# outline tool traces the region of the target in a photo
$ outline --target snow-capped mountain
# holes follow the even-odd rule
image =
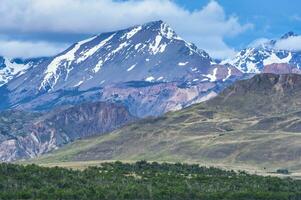
[[[222,61],[221,64],[228,64],[232,65],[236,67],[241,71],[245,73],[259,73],[263,72],[278,73],[287,73],[289,72],[300,73],[301,61],[301,52],[290,51],[278,49],[275,44],[279,41],[283,40],[288,38],[297,36],[294,32],[289,32],[284,35],[278,40],[271,40],[258,46],[254,47],[250,47],[242,50],[233,58]],[[278,67],[281,65],[283,67]],[[275,70],[272,69],[275,68]]]
[[[29,69],[40,64],[43,60],[43,58],[31,59],[24,60],[20,59],[10,59],[5,57],[1,57],[0,55],[0,87],[16,77],[20,76],[26,72]]]
[[[101,34],[76,43],[63,52],[52,58],[46,59],[37,66],[28,68],[27,72],[15,78],[0,88],[5,95],[2,99],[6,99],[6,107],[33,109],[40,109],[51,108],[56,105],[67,104],[74,104],[85,101],[97,101],[102,100],[123,101],[130,106],[135,106],[148,100],[149,96],[133,92],[137,97],[130,93],[124,94],[122,100],[118,94],[123,88],[131,87],[138,91],[143,87],[148,87],[151,94],[156,97],[152,106],[159,106],[157,100],[161,94],[160,101],[164,108],[156,109],[150,107],[149,111],[156,110],[158,114],[170,110],[179,109],[192,103],[201,101],[200,99],[209,94],[213,95],[223,87],[216,82],[228,83],[242,74],[234,73],[235,69],[224,66],[217,66],[211,65],[213,59],[204,51],[199,49],[194,45],[182,39],[168,25],[161,21],[156,21],[123,30]],[[119,88],[118,92],[113,94],[106,92],[106,97],[103,91],[109,87]],[[167,89],[164,94],[154,88],[165,88],[161,84],[166,84]],[[174,98],[177,93],[179,97]],[[132,108],[138,112],[137,108]]]
[[[115,32],[105,33],[79,42],[73,45],[68,49],[54,58],[51,62],[39,69],[39,77],[33,80],[39,91],[45,91],[79,87],[80,90],[118,82],[135,81],[163,81],[167,82],[180,80],[184,79],[191,80],[199,78],[200,74],[205,74],[210,66],[210,57],[206,52],[198,49],[192,44],[186,42],[182,39],[167,25],[161,21],[156,21],[140,26],[136,26],[128,29]]]

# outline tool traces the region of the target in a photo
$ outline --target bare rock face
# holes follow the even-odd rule
[[[158,116],[170,111],[178,110],[191,105],[195,103],[201,102],[209,98],[214,97],[217,93],[216,83],[207,82],[190,85],[194,83],[181,84],[173,82],[171,83],[153,83],[153,84],[142,82],[130,82],[117,85],[112,85],[108,87],[104,88],[101,99],[102,101],[121,102],[126,105],[129,109],[130,113],[138,117],[143,118],[149,116]],[[144,85],[149,84],[151,85]]]
[[[38,106],[47,104],[51,106],[55,106],[55,109],[51,109],[49,113],[25,116],[22,119],[23,114],[16,115],[11,123],[3,122],[6,128],[2,131],[0,126],[0,161],[12,161],[20,159],[36,157],[78,139],[84,138],[109,132],[139,118],[150,116],[158,116],[170,111],[180,110],[193,104],[205,101],[216,96],[223,86],[219,87],[217,83],[208,81],[202,82],[161,82],[157,83],[142,81],[133,81],[131,82],[121,83],[109,85],[99,90],[92,91],[87,91],[89,96],[92,97],[91,102],[77,105],[76,106],[64,105],[65,102],[81,102],[80,96],[84,96],[85,92],[80,95],[75,91],[76,95],[74,95],[70,92],[63,98],[46,98],[46,101],[34,101],[34,104],[28,104],[28,106]],[[52,93],[51,95],[56,97],[61,95]],[[10,136],[5,136],[5,132],[9,132]]]
[[[37,133],[44,132],[40,129],[52,130],[59,130],[61,136],[65,136],[67,142],[69,140],[74,140],[79,138],[92,136],[96,134],[101,134],[109,131],[133,120],[135,118],[132,117],[124,106],[118,104],[99,102],[95,103],[88,103],[60,110],[45,116],[43,120],[36,123],[32,126],[32,131]]]
[[[231,77],[241,77],[243,76],[243,72],[242,72],[235,67],[229,64],[224,65],[214,64],[216,65],[212,65],[212,68],[208,70],[210,74],[215,73],[216,75],[216,80],[220,81],[224,81]]]
[[[74,140],[108,132],[138,118],[161,115],[167,112],[181,109],[196,103],[210,99],[223,89],[242,75],[238,70],[230,66],[212,66],[213,60],[205,51],[179,37],[168,25],[161,21],[155,21],[143,25],[131,27],[127,29],[101,34],[76,43],[54,57],[25,61],[7,60],[0,57],[0,76],[1,69],[9,72],[0,78],[0,110],[16,109],[28,112],[45,112],[38,116],[6,116],[6,119],[14,119],[2,123],[0,118],[0,134],[0,160],[7,161],[38,156],[61,146]],[[108,102],[106,103],[92,103],[94,102]],[[15,72],[12,77],[10,72]],[[16,62],[22,64],[16,66]]]
[[[217,86],[221,91],[221,86],[225,87],[228,82],[232,82],[242,75],[240,71],[230,66],[213,66],[213,60],[207,53],[181,38],[165,23],[161,21],[157,21],[109,33],[103,33],[97,36],[78,42],[56,56],[43,59],[35,65],[30,67],[17,76],[4,83],[0,89],[0,110],[16,108],[21,110],[34,111],[42,111],[49,110],[62,105],[75,105],[85,102],[100,101],[115,98],[111,95],[120,95],[132,111],[145,107],[152,110],[143,109],[136,112],[140,116],[159,115],[167,111],[176,110],[193,102],[198,102],[209,94],[215,94]],[[150,96],[141,98],[136,95],[141,88],[139,84],[143,86],[142,92],[150,92]],[[126,87],[128,83],[138,83],[139,87],[132,86]],[[115,91],[109,91],[113,84]],[[117,94],[115,90],[120,90],[122,94]],[[165,103],[163,95],[168,95]],[[123,91],[128,89],[135,94]],[[155,108],[155,101],[160,104]],[[212,84],[216,86],[213,91]],[[142,98],[143,102],[137,102]],[[147,107],[147,101],[151,101]],[[137,103],[138,107],[132,107]],[[209,88],[206,92],[205,87]]]
[[[71,107],[61,108],[51,112],[39,116],[35,116],[24,121],[25,125],[20,128],[17,135],[15,128],[6,131],[1,130],[0,134],[3,137],[0,137],[0,161],[11,161],[28,158],[32,158],[55,149],[65,144],[78,139],[91,136],[98,135],[111,131],[126,124],[135,120],[135,119],[127,110],[124,106],[118,104],[97,102],[99,103],[89,103]]]
[[[273,64],[272,64],[264,66],[263,73],[267,73],[282,74],[287,74],[292,73],[301,74],[301,70],[299,69],[298,68],[286,63],[275,63]]]

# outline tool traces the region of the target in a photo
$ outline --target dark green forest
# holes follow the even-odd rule
[[[282,179],[274,177],[265,177],[248,174],[244,172],[224,171],[220,169],[200,167],[199,165],[156,163],[157,162],[149,163],[144,161],[140,161],[132,164],[128,164],[119,162],[109,163],[105,163],[97,167],[90,167],[84,170],[75,170],[56,167],[50,168],[42,167],[35,165],[20,165],[4,163],[0,164],[0,199],[65,199],[75,200],[78,199],[96,200],[105,199],[192,199],[217,200],[301,200],[301,181],[295,180],[288,178]]]

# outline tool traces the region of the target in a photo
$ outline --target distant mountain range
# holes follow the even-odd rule
[[[242,50],[233,58],[227,59],[221,62],[221,64],[229,64],[235,67],[244,73],[274,73],[278,74],[293,73],[301,73],[300,69],[301,65],[301,52],[296,51],[292,51],[277,49],[275,45],[278,41],[284,40],[293,37],[297,36],[294,32],[289,32],[284,35],[278,40],[271,40],[254,47],[250,47]]]
[[[127,105],[134,115],[141,117],[152,115],[159,115],[165,112],[178,109],[215,96],[224,86],[242,76],[242,72],[231,66],[215,66],[212,62],[212,58],[204,51],[180,38],[168,25],[161,21],[157,21],[133,27],[127,29],[98,35],[75,44],[63,52],[54,57],[42,59],[37,62],[24,62],[17,66],[14,60],[5,60],[7,73],[2,75],[5,84],[1,88],[2,109],[13,108],[31,110],[45,110],[62,105],[75,104],[88,101],[120,101]],[[145,107],[144,102],[152,106]],[[143,112],[138,110],[144,106]]]
[[[161,21],[156,21],[122,30],[98,35],[76,43],[63,52],[54,57],[30,59],[25,60],[0,58],[0,92],[1,97],[0,109],[47,110],[63,105],[75,105],[83,102],[100,101],[121,102],[127,106],[132,114],[139,117],[152,116],[157,116],[169,111],[177,110],[202,101],[212,98],[235,80],[249,77],[256,73],[300,73],[301,53],[276,49],[274,44],[278,41],[272,40],[257,47],[248,48],[241,51],[233,58],[216,63],[204,50],[200,50],[194,45],[180,38],[168,25]],[[289,31],[280,40],[297,35]]]
[[[0,121],[0,160],[7,161],[34,157],[55,149],[75,140],[108,132],[133,121],[150,116],[160,116],[170,111],[176,111],[207,100],[217,96],[223,90],[238,80],[247,79],[258,73],[274,73],[278,74],[295,73],[300,73],[301,59],[301,52],[288,51],[276,49],[275,45],[277,41],[272,40],[260,46],[247,48],[238,53],[236,57],[217,62],[207,53],[181,38],[165,23],[160,20],[142,25],[131,27],[127,29],[101,34],[76,43],[54,57],[49,57],[29,59],[13,59],[0,57]],[[290,32],[278,40],[282,40],[297,35]]]

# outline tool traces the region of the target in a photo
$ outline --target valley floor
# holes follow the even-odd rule
[[[207,161],[204,162],[185,162],[188,164],[195,164],[200,165],[206,167],[212,167],[224,170],[232,170],[237,172],[242,171],[244,171],[250,174],[262,176],[269,176],[283,178],[292,178],[297,180],[301,180],[301,170],[291,171],[289,171],[289,174],[276,173],[278,168],[272,168],[266,169],[255,166],[243,164],[238,165],[238,164],[229,165],[231,164],[214,163],[211,163]],[[37,164],[43,167],[60,167],[69,169],[82,170],[86,169],[90,167],[96,167],[100,166],[104,163],[111,162],[115,162],[118,160],[95,160],[91,161],[72,161],[60,162],[38,163],[34,163]],[[137,162],[134,160],[121,160],[121,162],[131,164]],[[171,164],[175,162],[164,162],[160,161],[157,163],[169,163]],[[155,161],[147,161],[150,162],[157,162]]]
[[[131,133],[131,140],[125,139],[126,135],[121,136],[117,133],[99,137],[78,141],[60,149],[33,160],[25,161],[25,163],[34,163],[43,166],[56,166],[79,169],[83,169],[90,166],[96,166],[107,161],[111,161],[120,160],[131,163],[139,160],[143,160],[163,162],[182,162],[194,164],[200,164],[201,166],[216,167],[223,169],[236,171],[243,170],[251,174],[270,176],[279,176],[301,178],[301,169],[299,163],[298,154],[292,151],[300,148],[301,135],[296,133],[274,133],[253,132],[249,133],[227,133],[224,135],[214,134],[199,136],[184,136],[171,138],[171,135],[161,135],[160,141],[149,137],[142,138],[142,137],[137,138]],[[114,150],[122,153],[108,153],[113,156],[105,156],[111,148],[121,148],[121,150]],[[288,175],[274,173],[279,169],[289,169]],[[92,159],[100,155],[108,159]],[[119,141],[129,141],[130,143],[124,142],[121,146]],[[160,143],[160,148],[157,147]]]

